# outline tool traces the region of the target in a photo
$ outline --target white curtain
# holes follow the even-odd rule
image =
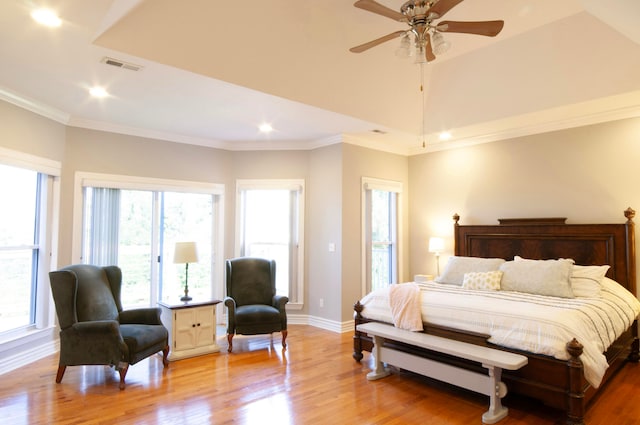
[[[118,264],[118,254],[120,207],[120,190],[108,188],[92,188],[92,201],[90,223],[90,228],[88,258],[88,263],[101,266],[114,265]]]

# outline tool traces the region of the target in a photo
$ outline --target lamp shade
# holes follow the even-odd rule
[[[195,242],[176,242],[175,246],[174,257],[174,263],[178,264],[181,263],[190,263],[197,262],[198,258],[197,247]]]
[[[440,253],[444,251],[444,240],[443,238],[435,237],[431,237],[429,240],[429,246],[428,248],[429,252]]]

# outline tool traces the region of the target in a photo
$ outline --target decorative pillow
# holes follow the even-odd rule
[[[472,257],[454,256],[449,258],[449,259],[442,274],[434,280],[439,283],[452,284],[462,286],[465,273],[476,272],[481,272],[496,271],[506,260],[499,258],[488,258]]]
[[[599,297],[600,295],[602,282],[610,266],[609,265],[597,266],[586,266],[574,265],[572,271],[570,280],[572,289],[575,297]]]
[[[484,272],[472,272],[464,274],[463,283],[462,287],[466,289],[483,290],[500,290],[503,272],[499,270],[494,271]]]
[[[573,298],[574,296],[571,286],[570,278],[573,266],[573,260],[569,259],[547,260],[535,260],[523,259],[518,257],[513,261],[506,262],[500,266],[500,270],[504,272],[501,283],[501,289],[505,291],[514,291],[534,294],[567,298]]]

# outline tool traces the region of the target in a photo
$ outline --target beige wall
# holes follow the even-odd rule
[[[308,312],[312,317],[319,317],[329,320],[333,323],[342,321],[342,299],[341,295],[342,279],[341,275],[343,250],[342,245],[342,169],[343,165],[342,146],[338,144],[320,148],[311,152],[310,159],[310,177],[308,182],[307,219],[307,245],[306,268],[308,272],[307,296]],[[334,244],[335,251],[329,252],[329,244]]]
[[[427,250],[426,242],[430,236],[447,236],[447,251],[441,259],[441,268],[453,250],[452,241],[453,229],[452,214],[459,213],[463,224],[497,223],[496,218],[562,216],[572,223],[605,222],[625,222],[623,212],[628,206],[640,210],[640,166],[640,117],[536,135],[460,149],[415,156],[409,159],[410,183],[411,274],[435,272],[435,259]]]
[[[0,101],[0,140],[0,146],[6,148],[49,159],[59,161],[63,160],[65,145],[66,126],[8,103]]]

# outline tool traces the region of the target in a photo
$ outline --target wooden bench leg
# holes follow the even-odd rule
[[[486,424],[493,424],[505,418],[508,414],[508,409],[501,404],[501,399],[507,394],[507,387],[501,380],[501,374],[502,370],[501,368],[487,365],[482,366],[488,369],[489,381],[491,390],[489,394],[490,398],[490,403],[489,410],[482,415],[482,422]]]
[[[383,378],[391,374],[390,373],[389,369],[385,367],[383,362],[381,360],[381,348],[384,342],[384,338],[377,336],[373,336],[374,347],[372,352],[374,356],[375,360],[375,369],[368,373],[367,376],[367,380],[375,380]]]

